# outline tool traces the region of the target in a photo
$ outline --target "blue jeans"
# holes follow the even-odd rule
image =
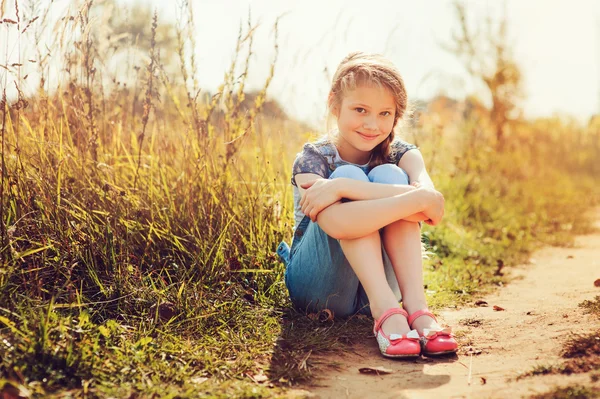
[[[326,234],[318,225],[305,217],[301,226],[306,228],[301,234],[297,234],[295,240],[300,240],[293,244],[285,272],[285,282],[293,304],[297,309],[312,312],[318,311],[326,308],[334,312],[335,317],[345,317],[358,313],[371,315],[367,295],[343,252],[339,241]],[[360,168],[350,165],[339,166],[331,175],[330,179],[342,177],[364,181],[388,184],[409,184],[408,174],[394,164],[384,164],[373,168],[367,176]],[[401,295],[392,264],[382,244],[382,253],[385,273],[387,281],[397,298],[401,301]]]

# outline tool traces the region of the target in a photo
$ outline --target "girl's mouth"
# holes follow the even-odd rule
[[[363,139],[370,141],[370,140],[374,140],[379,135],[365,135],[358,132],[355,133],[359,134]]]

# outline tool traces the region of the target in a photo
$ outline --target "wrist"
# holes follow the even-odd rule
[[[334,185],[337,198],[340,200],[343,198],[347,198],[348,196],[348,178],[340,177],[341,178],[336,178],[332,180],[332,181]]]
[[[426,190],[428,189],[424,187],[418,187],[420,188],[416,188],[416,191],[419,195],[419,200],[420,208],[421,212],[424,212],[430,205],[432,201],[432,198],[430,190]]]

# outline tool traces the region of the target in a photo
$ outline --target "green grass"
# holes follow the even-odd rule
[[[561,354],[563,361],[557,364],[543,364],[537,365],[530,370],[517,376],[517,380],[528,377],[550,374],[563,374],[568,375],[576,373],[583,373],[592,372],[600,370],[600,331],[587,334],[573,334],[564,342]]]
[[[554,374],[562,372],[563,368],[561,365],[536,365],[528,372],[522,374],[517,377],[517,380],[526,377],[543,375]]]
[[[599,318],[600,318],[600,295],[598,295],[592,300],[586,300],[579,304],[579,307],[585,309],[585,313],[594,315]]]
[[[570,385],[572,386],[561,387],[557,387],[550,390],[541,394],[532,395],[528,398],[532,399],[590,399],[597,398],[600,393],[600,390],[580,385]]]

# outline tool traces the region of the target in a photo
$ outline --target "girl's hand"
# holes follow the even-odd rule
[[[324,209],[341,199],[337,183],[335,182],[337,179],[319,179],[301,184],[301,187],[306,190],[303,195],[300,201],[300,205],[303,213],[311,218],[311,221],[316,222],[318,214]]]
[[[417,181],[415,181],[410,184],[410,185],[416,188],[422,187],[421,186],[421,184]]]
[[[428,224],[434,226],[440,223],[443,217],[444,213],[444,208],[445,200],[442,194],[436,190],[425,186],[421,186],[418,190],[422,190],[425,194],[427,199],[426,200],[427,207],[422,212],[430,219],[424,222]]]

